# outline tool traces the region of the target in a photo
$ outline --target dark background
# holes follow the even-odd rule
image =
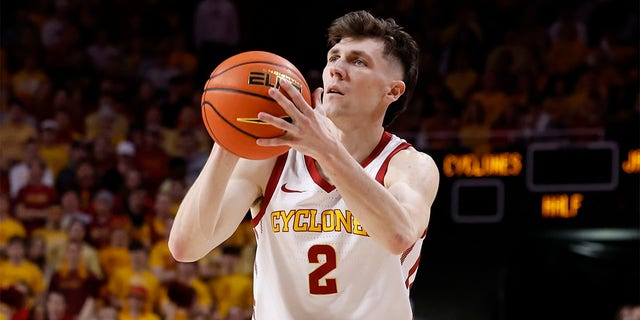
[[[541,193],[527,190],[524,171],[517,177],[497,178],[504,182],[506,193],[503,218],[493,223],[457,223],[451,216],[451,187],[456,178],[442,177],[440,189],[432,210],[429,228],[423,248],[420,269],[411,291],[417,319],[434,320],[461,319],[465,320],[504,319],[615,319],[620,306],[640,304],[640,246],[638,174],[621,174],[619,184],[610,191],[586,191],[583,214],[574,219],[542,219],[539,213]],[[285,2],[237,0],[241,17],[243,38],[238,50],[266,50],[285,56],[306,73],[322,69],[325,62],[325,29],[332,19],[352,9],[367,8],[383,15],[394,17],[411,32],[449,25],[454,21],[457,8],[467,5],[475,9],[486,36],[476,56],[483,58],[490,49],[503,42],[506,30],[514,29],[525,21],[544,27],[549,26],[563,12],[589,3],[597,7],[589,23],[590,45],[596,45],[601,36],[612,29],[620,29],[626,21],[638,21],[638,2],[630,0],[604,1],[489,1],[413,1],[413,10],[401,11],[396,1],[311,1]],[[178,12],[188,22],[198,1],[140,1],[136,6],[146,16],[159,13],[153,10]],[[629,151],[638,147],[637,114],[630,122],[637,125],[610,139],[620,144],[620,155],[623,159]],[[2,30],[10,28],[17,8],[40,5],[38,1],[2,1]],[[122,12],[115,10],[103,12],[102,22],[117,25]],[[421,44],[422,49],[437,54],[442,51],[429,35]],[[459,150],[424,150],[434,156],[439,165],[447,152],[464,153]],[[102,8],[126,7],[123,1],[103,1]],[[162,32],[190,32],[186,30],[164,30],[159,23],[156,36],[163,37]],[[429,16],[421,13],[426,4],[432,4]],[[527,154],[525,145],[510,150]],[[588,158],[582,173],[589,176]],[[475,204],[464,202],[464,208],[473,208]],[[405,137],[410,140],[414,137],[409,133]],[[15,68],[10,59],[9,69]],[[637,46],[637,30],[634,37]],[[484,197],[477,199],[480,205]]]

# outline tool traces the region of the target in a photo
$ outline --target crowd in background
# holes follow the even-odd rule
[[[180,201],[206,161],[212,142],[200,120],[201,89],[213,68],[227,56],[247,50],[265,50],[280,54],[301,68],[312,88],[318,86],[325,59],[324,30],[331,20],[346,10],[366,8],[378,15],[393,17],[415,36],[422,50],[419,83],[407,112],[388,128],[427,152],[450,150],[480,153],[515,148],[532,140],[557,138],[585,141],[612,139],[638,147],[638,113],[640,109],[638,73],[638,2],[622,0],[562,1],[492,0],[466,1],[414,0],[392,1],[339,1],[310,5],[310,13],[284,15],[283,10],[250,0],[140,0],[30,0],[2,2],[0,69],[0,319],[249,319],[252,306],[251,285],[254,238],[249,215],[230,239],[199,262],[176,262],[168,252],[167,235]]]

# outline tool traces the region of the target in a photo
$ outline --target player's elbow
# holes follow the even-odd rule
[[[412,246],[415,241],[409,237],[404,234],[396,233],[389,240],[387,244],[388,250],[395,255],[399,255],[403,253]]]
[[[168,242],[169,251],[175,260],[181,262],[192,262],[196,260],[189,253],[189,246],[188,241],[181,237],[176,236],[172,233],[169,237]]]

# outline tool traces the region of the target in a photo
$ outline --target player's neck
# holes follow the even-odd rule
[[[384,127],[364,126],[360,127],[350,127],[349,130],[343,131],[342,130],[341,141],[350,155],[359,163],[362,163],[371,153],[378,144],[384,131]]]

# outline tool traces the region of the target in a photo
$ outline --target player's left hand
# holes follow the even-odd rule
[[[314,107],[308,104],[304,99],[301,93],[292,85],[284,79],[279,82],[281,87],[290,98],[277,89],[273,88],[269,89],[269,95],[280,104],[283,109],[291,118],[291,122],[264,112],[258,114],[259,119],[285,131],[284,134],[278,137],[257,139],[257,144],[263,146],[287,145],[311,157],[316,159],[320,156],[328,154],[331,150],[335,150],[335,147],[340,144],[339,136],[339,131],[333,123],[325,114],[322,105],[322,88],[318,88],[313,92],[312,97]]]

